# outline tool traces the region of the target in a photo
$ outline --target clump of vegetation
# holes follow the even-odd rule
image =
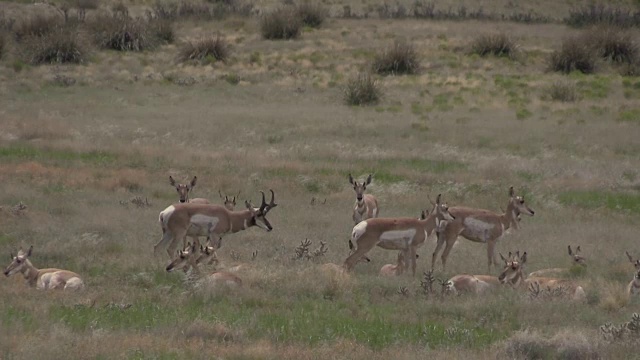
[[[603,5],[605,4],[591,4],[571,10],[569,17],[564,20],[566,24],[576,27],[582,27],[599,24],[612,25],[623,27],[640,26],[640,10],[634,11],[627,9]]]
[[[21,22],[17,24],[13,30],[13,34],[16,42],[22,42],[24,39],[32,37],[43,37],[63,26],[63,22],[61,18],[54,16],[44,15],[40,14],[25,19]]]
[[[575,84],[570,82],[562,81],[557,81],[550,86],[547,90],[546,93],[550,100],[556,101],[567,102],[573,102],[578,100],[578,93]]]
[[[344,90],[344,100],[349,105],[369,105],[378,103],[382,96],[382,91],[378,82],[368,71],[357,75],[349,80]]]
[[[219,35],[214,36],[209,36],[193,41],[188,42],[181,48],[179,56],[181,61],[187,61],[192,60],[212,62],[219,61],[225,62],[228,60],[230,53],[230,46],[226,40]]]
[[[584,335],[574,331],[562,331],[548,339],[536,332],[520,331],[505,341],[502,351],[508,358],[527,359],[600,359],[601,355],[598,351],[596,344]]]
[[[617,27],[597,27],[585,35],[593,44],[595,50],[599,56],[609,61],[617,63],[632,63],[638,58],[638,47],[631,34]]]
[[[173,26],[173,22],[171,20],[163,19],[157,19],[151,21],[151,25],[154,33],[157,38],[161,41],[167,44],[173,43],[175,40],[175,34]]]
[[[59,27],[58,29],[43,36],[33,36],[23,39],[23,45],[21,52],[24,61],[33,65],[46,64],[58,64],[67,63],[78,64],[86,61],[88,52],[74,28],[67,28]]]
[[[296,8],[290,6],[286,6],[277,9],[265,15],[261,20],[261,33],[264,38],[272,40],[279,39],[293,39],[299,37],[302,25],[302,20]]]
[[[488,35],[483,35],[475,39],[471,44],[472,52],[481,56],[494,55],[494,56],[503,57],[514,58],[518,49],[518,45],[511,37],[503,33],[498,34]]]
[[[0,32],[0,59],[2,59],[6,51],[6,47],[7,43],[6,37],[4,33]]]
[[[559,72],[568,73],[575,71],[579,71],[586,74],[594,73],[596,69],[596,59],[591,46],[587,39],[584,37],[572,37],[564,40],[560,50],[557,50],[552,53],[550,59],[550,66],[551,70]]]
[[[122,9],[116,9],[113,15],[100,15],[95,17],[90,24],[90,28],[93,33],[95,43],[99,48],[123,51],[140,51],[152,49],[158,44],[157,36],[153,32],[153,28],[149,21],[140,18],[136,19],[129,17],[128,12]]]
[[[393,45],[389,47],[375,57],[372,64],[372,70],[376,73],[385,75],[416,74],[420,68],[420,63],[418,54],[414,46],[408,43],[395,41]]]
[[[320,27],[328,15],[328,10],[319,3],[320,2],[313,3],[309,1],[304,2],[296,6],[296,10],[304,26],[307,26],[312,28],[316,28]]]

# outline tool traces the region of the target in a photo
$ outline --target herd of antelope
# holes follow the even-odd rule
[[[373,195],[364,193],[372,180],[372,174],[363,182],[358,182],[349,173],[349,183],[353,186],[356,196],[352,217],[354,224],[349,242],[350,253],[342,265],[324,264],[340,271],[349,272],[359,261],[368,260],[367,253],[377,246],[383,249],[398,251],[396,264],[385,264],[380,271],[381,276],[399,276],[410,267],[412,276],[416,274],[417,251],[432,233],[436,234],[437,242],[432,256],[431,269],[433,273],[441,249],[442,270],[445,271],[447,259],[459,236],[474,242],[487,243],[488,270],[498,265],[495,252],[496,244],[510,228],[518,229],[522,214],[533,216],[535,212],[525,202],[524,197],[515,194],[512,186],[509,190],[509,201],[503,214],[484,209],[465,207],[449,207],[439,193],[431,211],[421,213],[419,218],[410,217],[384,218],[379,217],[379,202]],[[221,247],[223,236],[241,231],[255,226],[270,232],[273,228],[266,216],[276,205],[274,191],[270,190],[271,200],[267,203],[264,191],[260,191],[262,199],[259,207],[254,207],[249,201],[245,201],[245,210],[235,210],[237,195],[230,197],[219,192],[223,205],[217,205],[204,198],[190,199],[190,193],[196,185],[197,176],[186,184],[178,183],[170,175],[169,180],[178,193],[180,202],[169,206],[158,215],[163,237],[154,247],[154,255],[164,248],[171,259],[166,271],[182,270],[209,281],[236,286],[242,286],[242,281],[236,273],[247,264],[204,275],[200,269],[201,264],[214,265],[219,263],[216,251]],[[460,274],[441,282],[444,292],[456,294],[465,292],[480,293],[505,284],[526,289],[531,287],[552,289],[561,288],[568,291],[572,298],[577,300],[586,298],[584,289],[574,281],[567,279],[569,268],[542,269],[525,275],[524,267],[527,262],[527,252],[522,254],[518,251],[505,257],[500,253],[504,266],[500,276]],[[53,268],[37,269],[29,260],[33,250],[32,245],[26,252],[21,248],[15,256],[11,253],[11,262],[4,271],[5,277],[21,273],[29,285],[41,289],[70,289],[75,290],[85,288],[81,276],[72,271]],[[635,259],[626,251],[628,258],[635,268],[633,279],[627,286],[627,294],[640,295],[640,259]],[[580,245],[574,250],[568,245],[568,253],[574,265],[586,267],[586,259],[580,255]],[[199,237],[206,237],[205,244],[200,244]]]

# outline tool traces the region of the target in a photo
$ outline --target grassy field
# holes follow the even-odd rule
[[[10,253],[34,245],[33,265],[69,269],[82,275],[88,287],[80,293],[42,292],[28,287],[20,276],[0,279],[0,358],[5,359],[248,359],[298,359],[529,358],[592,359],[637,358],[638,331],[614,338],[599,328],[607,323],[624,324],[640,311],[640,300],[625,297],[625,288],[634,275],[624,251],[639,257],[640,189],[640,77],[624,70],[626,65],[598,58],[593,73],[549,71],[549,60],[566,39],[592,34],[590,29],[568,26],[563,19],[588,2],[528,2],[498,1],[436,2],[436,9],[458,11],[463,3],[471,14],[482,6],[486,18],[421,19],[398,15],[398,2],[385,11],[380,2],[325,2],[329,15],[319,28],[303,27],[297,40],[264,40],[259,20],[277,4],[260,1],[250,15],[233,13],[213,19],[178,18],[173,24],[175,41],[142,51],[105,50],[90,42],[87,27],[78,35],[88,51],[81,64],[34,64],[26,54],[28,43],[13,36],[21,21],[38,13],[61,14],[47,5],[5,1],[0,7],[0,81],[0,249],[8,265]],[[498,252],[528,251],[527,271],[571,265],[566,245],[581,246],[588,270],[571,272],[587,293],[587,302],[578,304],[556,297],[543,298],[505,288],[478,296],[445,297],[421,288],[422,273],[431,267],[434,237],[419,250],[418,276],[378,277],[380,266],[395,262],[396,252],[376,249],[346,277],[321,271],[322,263],[342,264],[347,255],[354,193],[347,180],[350,172],[361,181],[372,172],[374,181],[366,190],[379,199],[381,217],[417,217],[440,192],[449,205],[479,207],[499,212],[507,206],[509,185],[537,212],[497,243]],[[242,262],[251,265],[239,274],[245,285],[240,289],[195,287],[182,273],[166,273],[167,255],[153,256],[153,245],[162,237],[157,214],[178,199],[168,175],[185,182],[196,174],[199,180],[192,196],[219,202],[218,190],[258,203],[261,190],[274,189],[279,206],[268,215],[274,229],[270,234],[256,227],[227,237],[218,253],[223,268]],[[383,96],[369,107],[345,105],[344,90],[350,80],[397,40],[411,44],[421,65],[415,75],[375,76]],[[446,274],[438,265],[435,278],[445,279],[459,273],[486,274],[486,246],[460,239],[448,259]],[[179,60],[186,42],[217,34],[229,45],[227,59]],[[514,45],[509,57],[481,56],[471,50],[480,35],[508,34]],[[294,260],[295,248],[307,238],[313,250],[325,241],[329,252],[313,260]],[[537,21],[502,21],[499,15],[535,14]],[[141,15],[154,3],[130,3],[130,13]],[[637,12],[639,2],[621,1],[609,4]],[[631,39],[640,39],[639,26],[624,29]],[[88,10],[87,21],[110,7],[103,3],[102,10]],[[353,18],[344,18],[344,5],[350,5]],[[18,19],[12,30],[7,19]]]

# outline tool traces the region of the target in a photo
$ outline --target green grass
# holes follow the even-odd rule
[[[72,150],[52,149],[42,149],[27,145],[15,145],[17,146],[0,147],[0,159],[7,161],[36,161],[60,163],[66,164],[79,163],[77,162],[99,166],[109,165],[114,163],[118,159],[117,155],[104,151],[99,150],[86,152],[77,152]]]
[[[575,206],[587,209],[594,209],[603,208],[616,211],[625,211],[633,213],[640,213],[640,194],[636,193],[626,193],[608,192],[596,190],[572,190],[560,193],[558,197],[559,201],[564,205]]]
[[[636,109],[631,109],[620,111],[617,120],[621,122],[629,122],[636,123],[640,124],[640,108],[634,108]]]

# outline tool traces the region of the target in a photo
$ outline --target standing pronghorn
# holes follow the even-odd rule
[[[560,276],[565,277],[569,275],[571,268],[549,268],[547,269],[543,269],[532,272],[527,276],[532,277],[555,276]],[[582,251],[579,245],[573,252],[570,245],[568,245],[568,253],[571,258],[573,264],[576,266],[587,267],[586,258],[578,254]]]
[[[241,231],[253,226],[257,226],[269,231],[273,229],[266,217],[267,213],[278,205],[274,201],[274,193],[272,189],[270,203],[266,204],[265,195],[262,191],[262,203],[259,208],[254,208],[249,202],[245,202],[247,209],[238,211],[230,211],[224,207],[219,205],[186,203],[171,205],[160,214],[159,219],[163,233],[163,237],[154,247],[154,255],[160,247],[168,246],[167,251],[170,258],[176,252],[179,240],[183,240],[183,249],[186,245],[186,236],[188,232],[194,236],[208,236],[213,243],[216,250],[220,247],[222,235]]]
[[[33,246],[32,245],[26,253],[20,248],[16,256],[11,255],[12,262],[7,267],[3,274],[8,277],[17,273],[22,273],[27,282],[30,286],[45,290],[53,289],[76,290],[84,288],[84,282],[77,273],[71,271],[54,268],[40,269],[35,268],[28,258],[32,255]]]
[[[640,295],[640,259],[634,260],[632,256],[627,252],[625,252],[630,262],[634,265],[635,269],[633,280],[628,284],[627,289],[627,293],[631,296]]]
[[[519,251],[512,255],[510,252],[508,259],[500,254],[501,259],[506,263],[503,270],[498,278],[502,284],[508,284],[517,287],[528,289],[532,286],[539,288],[546,288],[552,290],[561,288],[567,290],[573,300],[584,300],[586,295],[582,287],[575,282],[565,279],[542,277],[533,277],[527,278],[523,270],[527,260],[527,254],[525,251],[521,257]]]
[[[194,176],[190,183],[186,184],[178,183],[170,176],[169,179],[170,185],[174,186],[179,196],[179,203],[189,203],[210,204],[209,200],[202,198],[198,198],[190,199],[189,197],[191,192],[195,186],[198,178]]]
[[[361,258],[376,245],[388,250],[399,250],[404,252],[404,259],[410,262],[413,276],[415,277],[417,248],[421,246],[432,232],[443,221],[452,221],[456,218],[450,214],[446,203],[440,203],[441,195],[438,195],[433,211],[425,219],[407,218],[377,218],[364,220],[353,227],[351,238],[351,242],[356,244],[356,250],[345,260],[344,265],[347,270],[351,270]]]
[[[520,214],[523,213],[533,217],[534,211],[526,205],[523,197],[514,195],[513,187],[510,187],[509,192],[510,199],[504,214],[498,214],[492,211],[482,209],[462,207],[453,207],[449,209],[451,215],[455,217],[455,221],[448,222],[438,234],[438,238],[436,247],[432,256],[432,265],[431,269],[434,270],[437,256],[442,247],[446,242],[446,246],[441,256],[442,265],[444,270],[446,266],[446,260],[458,237],[462,236],[467,239],[476,242],[487,243],[487,248],[488,266],[490,271],[492,263],[497,266],[497,262],[495,256],[495,247],[496,243],[511,226],[517,229]]]
[[[349,173],[349,181],[353,186],[353,188],[356,193],[356,201],[354,205],[353,213],[352,217],[355,225],[364,220],[378,217],[379,209],[377,200],[373,195],[365,194],[366,186],[370,184],[372,180],[372,175],[370,174],[364,182],[360,183],[353,179],[352,175]]]

